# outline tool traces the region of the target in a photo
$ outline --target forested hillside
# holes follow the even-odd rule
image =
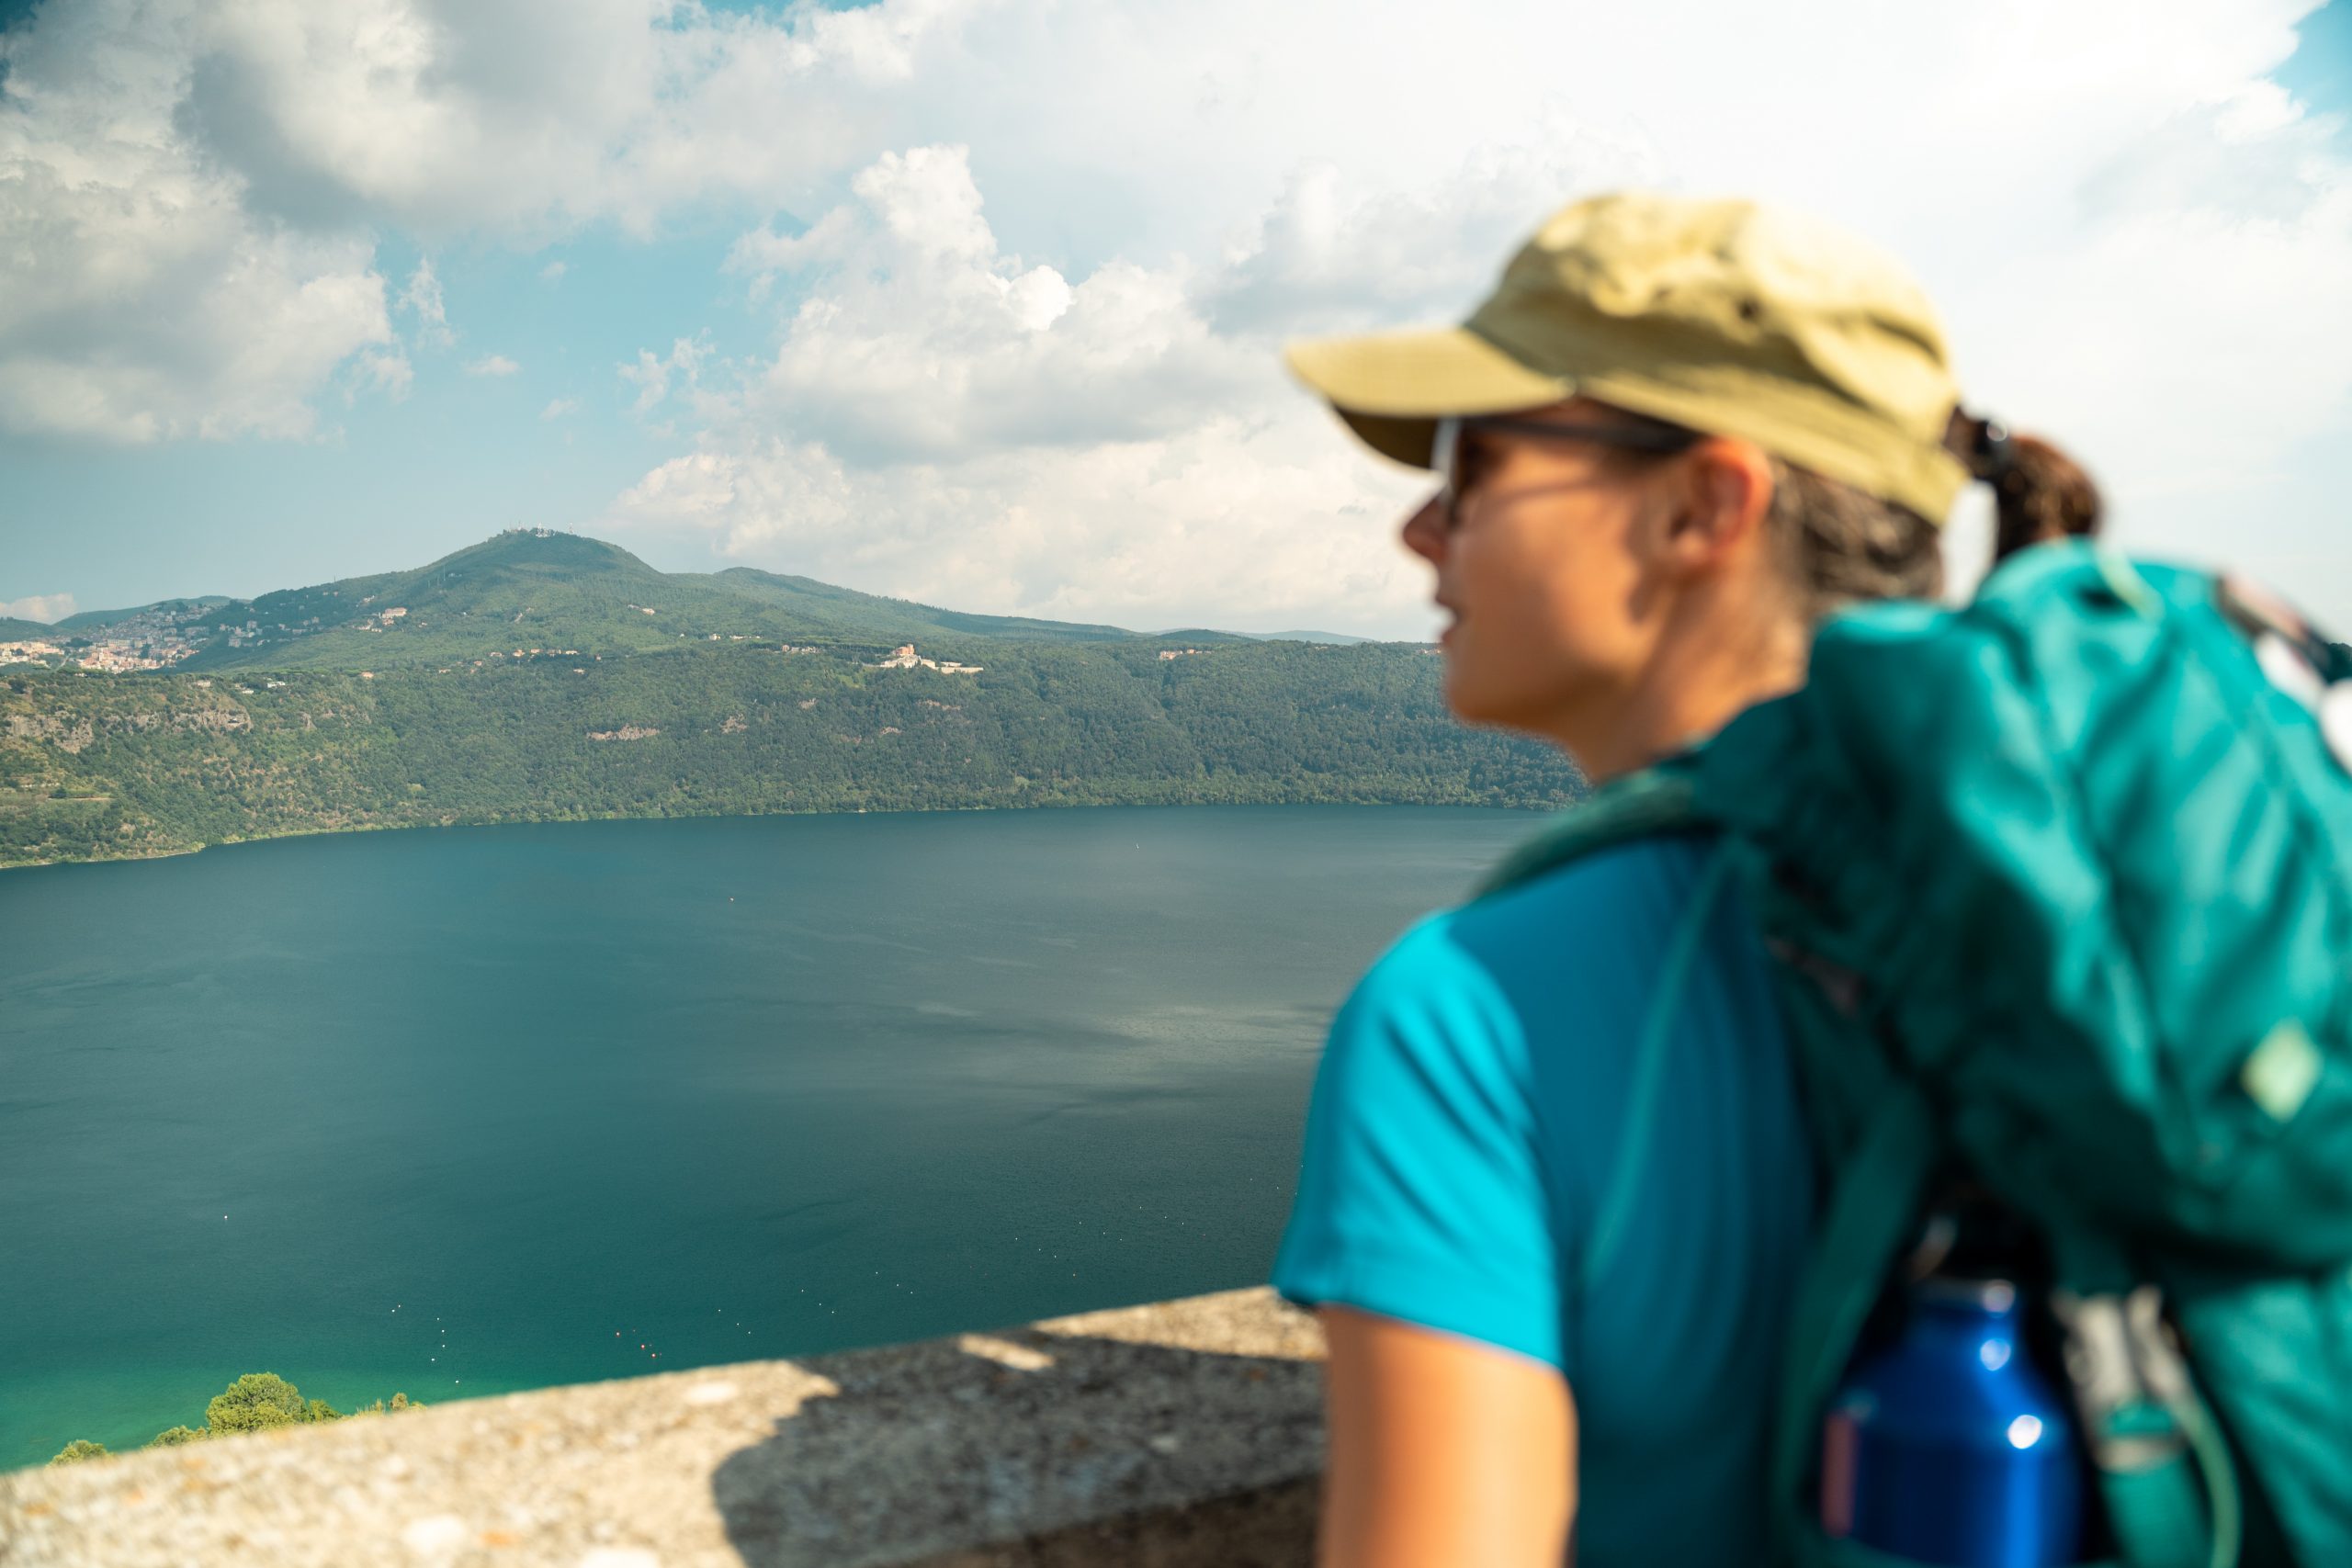
[[[972,615],[867,594],[808,580],[740,568],[712,574],[664,573],[615,546],[578,535],[516,529],[414,570],[353,579],[216,604],[200,625],[209,640],[181,667],[195,670],[319,668],[377,669],[401,665],[432,665],[551,649],[601,655],[669,650],[687,642],[779,638],[808,643],[898,644],[918,639],[939,642],[951,658],[965,656],[971,637],[1086,642],[1135,641],[1137,634],[1118,627]]]
[[[0,670],[0,865],[167,853],[250,838],[355,829],[564,818],[1098,804],[1340,802],[1539,806],[1566,801],[1577,785],[1571,769],[1550,749],[1460,727],[1442,709],[1438,660],[1408,646],[1230,642],[1165,660],[1150,639],[960,643],[986,670],[976,675],[871,667],[871,652],[687,640],[661,654],[504,657],[435,667],[107,676],[21,666]]]

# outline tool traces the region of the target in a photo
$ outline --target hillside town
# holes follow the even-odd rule
[[[0,640],[0,665],[20,663],[47,663],[64,657],[64,649],[54,642],[40,639]]]
[[[195,653],[210,640],[214,628],[209,625],[212,606],[186,603],[153,606],[80,633],[60,627],[52,637],[0,641],[0,664],[34,663],[108,672],[153,671],[171,667]]]
[[[984,666],[951,661],[939,661],[920,656],[912,643],[897,647],[890,655],[873,667],[882,669],[910,669],[919,667],[951,674],[976,674],[983,671]]]

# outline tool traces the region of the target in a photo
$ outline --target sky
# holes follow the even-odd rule
[[[2103,481],[2127,548],[2247,569],[2342,629],[2352,616],[2352,0],[2023,0],[1952,8],[1849,0],[1416,5],[1355,0],[888,0],[847,9],[575,0],[0,0],[0,612],[39,619],[197,592],[238,595],[417,565],[518,524],[612,539],[667,570],[752,565],[960,608],[1129,625],[1429,636],[1428,582],[1393,540],[1416,478],[1357,449],[1279,367],[1286,337],[1461,319],[1523,235],[1566,200],[1632,184],[1787,202],[1846,225],[1906,259],[1942,310],[1971,403],[2074,450]],[[1971,578],[1989,530],[1974,500],[1950,529],[1956,578]]]

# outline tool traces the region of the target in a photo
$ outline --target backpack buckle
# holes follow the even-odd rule
[[[2070,1291],[2052,1290],[2048,1300],[2065,1334],[2064,1359],[2088,1446],[2100,1471],[2117,1474],[2151,1471],[2180,1459],[2188,1440],[2176,1414],[2193,1396],[2186,1362],[2164,1319],[2161,1291],[2148,1283],[2127,1295],[2083,1296]]]

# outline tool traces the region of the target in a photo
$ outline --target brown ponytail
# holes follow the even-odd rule
[[[1775,483],[1764,526],[1779,555],[1781,572],[1805,620],[1815,622],[1848,604],[1883,599],[1933,599],[1943,591],[1942,532],[1935,523],[1902,505],[1775,457],[1772,462]],[[1954,410],[1947,428],[1946,447],[1995,491],[1997,515],[1994,563],[2034,544],[2097,534],[2105,512],[2098,491],[2085,470],[2056,447],[2036,437],[2012,435],[1998,423]],[[1669,431],[1684,427],[1620,410],[1625,421]],[[1657,455],[1620,450],[1611,458],[1627,464],[1661,460]]]
[[[2035,436],[2013,435],[1996,422],[1955,412],[1951,445],[1976,478],[1993,486],[1997,509],[1994,564],[2031,545],[2074,537],[2096,536],[2105,511],[2098,489],[2084,469],[2057,447]]]

